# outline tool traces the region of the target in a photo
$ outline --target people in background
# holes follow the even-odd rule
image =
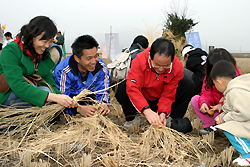
[[[4,35],[6,40],[5,40],[3,44],[3,48],[11,42],[13,41],[12,34],[11,32],[6,32]]]
[[[144,49],[148,48],[149,43],[147,38],[146,37],[142,35],[139,35],[134,38],[132,43],[128,50],[131,57],[131,62],[130,59],[124,60],[130,62],[124,62],[125,65],[126,63],[126,72],[122,73],[125,75],[123,77],[119,78],[119,82],[123,80],[125,81],[122,82],[126,82],[124,79],[126,78],[128,70],[130,69],[132,61],[136,56],[139,53],[143,51],[144,51]],[[117,89],[116,92],[119,92],[120,90],[121,85],[123,85],[124,84],[119,84],[118,87],[113,87],[113,90]],[[111,77],[111,85],[117,84],[117,83],[116,79],[114,82],[112,79]],[[113,65],[116,69],[117,65],[116,67],[117,64],[114,64],[115,63],[119,63],[120,64],[119,60],[118,62],[114,62],[113,61]],[[126,48],[121,52],[126,52],[124,51],[128,49]],[[112,71],[109,73],[114,74],[116,74],[116,72],[112,73]],[[125,70],[124,66],[123,69]],[[109,67],[110,63],[108,66]],[[112,77],[112,75],[110,76]],[[121,89],[123,89],[122,87]]]
[[[56,38],[54,42],[58,45],[63,46],[64,42],[64,37],[61,33],[61,31],[58,31],[57,34]]]
[[[187,45],[183,47],[182,54],[183,57],[185,61],[186,60],[185,68],[191,71],[192,73],[192,78],[195,84],[195,94],[199,94],[201,91],[202,86],[205,75],[205,70],[204,66],[206,62],[207,57],[207,53],[201,49],[199,48],[195,48],[191,45]]]
[[[0,25],[0,53],[1,55],[2,48],[4,41],[4,29],[2,29],[1,23]]]
[[[137,54],[143,51],[147,48],[148,48],[149,43],[147,38],[146,37],[142,35],[139,35],[135,37],[129,49],[130,52],[136,49],[136,51],[131,54],[132,61],[136,56]]]

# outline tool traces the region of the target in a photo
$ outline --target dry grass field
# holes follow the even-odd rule
[[[250,58],[236,58],[237,66],[238,66],[240,70],[243,74],[250,73]]]
[[[2,133],[0,137],[0,166],[26,166],[47,167],[51,166],[82,167],[97,167],[101,166],[114,167],[122,166],[122,167],[167,166],[193,166],[195,167],[204,164],[209,167],[216,166],[230,166],[232,159],[236,158],[238,155],[224,135],[222,131],[202,136],[198,135],[198,130],[202,128],[201,122],[190,105],[185,116],[190,119],[194,128],[192,132],[188,134],[182,134],[168,128],[164,127],[158,129],[151,126],[145,121],[142,127],[133,126],[129,131],[125,130],[122,125],[125,123],[125,118],[120,105],[115,99],[113,90],[111,92],[110,113],[106,116],[101,116],[99,111],[93,117],[85,118],[78,115],[74,116],[65,115],[61,110],[63,108],[55,104],[47,105],[42,108],[34,107],[24,110],[8,108],[6,109],[1,109],[0,115],[1,122],[0,129],[9,125],[15,125],[16,129],[7,133]],[[250,58],[236,58],[238,67],[243,74],[250,72]],[[87,92],[83,92],[76,99],[86,96]],[[108,64],[109,60],[103,60]]]

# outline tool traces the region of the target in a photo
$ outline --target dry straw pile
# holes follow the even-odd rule
[[[14,130],[1,134],[0,143],[0,162],[1,166],[35,166],[39,167],[56,166],[71,166],[75,167],[96,166],[106,166],[110,167],[123,166],[198,166],[205,162],[209,166],[227,165],[231,163],[231,159],[233,152],[232,147],[226,149],[222,152],[216,152],[213,148],[213,133],[207,136],[201,137],[194,137],[190,135],[185,135],[167,127],[155,128],[153,126],[145,125],[145,130],[141,132],[137,130],[135,133],[131,132],[126,132],[129,136],[125,135],[124,131],[120,125],[114,123],[118,119],[122,120],[121,115],[117,109],[117,104],[111,101],[111,106],[112,110],[108,117],[102,115],[98,111],[93,117],[85,118],[78,116],[72,116],[64,115],[65,123],[51,124],[51,120],[61,113],[63,116],[63,108],[57,104],[53,104],[47,105],[42,108],[33,107],[26,109],[22,109],[6,108],[1,110],[1,130],[12,127]],[[84,91],[74,99],[79,100],[89,93]],[[98,109],[98,101],[96,105]]]

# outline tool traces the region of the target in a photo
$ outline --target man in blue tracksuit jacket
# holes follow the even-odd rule
[[[110,99],[109,88],[110,86],[109,71],[105,64],[98,56],[97,49],[99,45],[93,37],[89,35],[84,35],[77,38],[71,46],[73,54],[65,59],[59,64],[56,67],[53,74],[54,74],[55,80],[57,87],[62,93],[73,97],[77,95],[84,89],[86,89],[93,92],[98,91],[94,98],[100,102],[105,102],[100,105],[103,109],[102,114],[108,114],[110,111],[107,104]],[[96,110],[96,108],[81,100],[77,108],[67,108],[66,111],[69,114],[73,114],[80,113],[82,116],[87,117],[92,116]]]

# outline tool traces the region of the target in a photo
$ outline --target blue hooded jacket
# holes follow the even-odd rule
[[[110,89],[109,90],[110,84],[110,78],[109,71],[105,63],[99,58],[94,71],[92,72],[88,72],[84,78],[82,78],[79,71],[77,66],[77,62],[75,60],[73,54],[65,59],[59,64],[56,67],[53,73],[57,87],[62,93],[71,97],[73,97],[77,95],[84,89],[86,89],[93,92],[96,91],[100,91],[96,95],[95,100],[102,101],[108,103],[109,103],[110,97],[110,93],[109,95]],[[74,112],[72,112],[70,108],[66,108],[66,112],[69,114],[74,114]]]

